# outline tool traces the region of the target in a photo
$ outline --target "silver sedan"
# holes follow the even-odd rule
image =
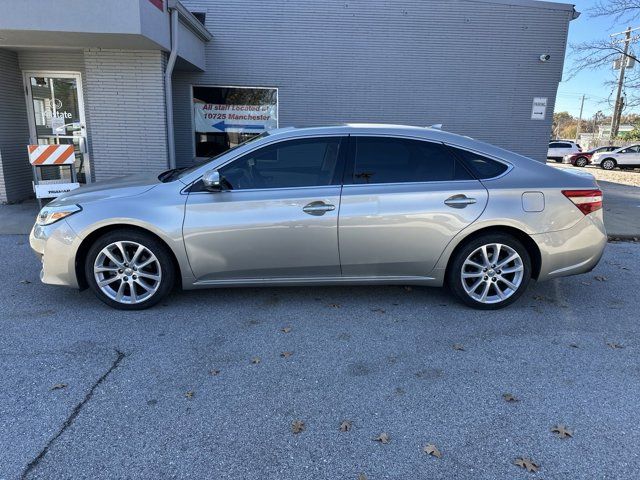
[[[87,186],[59,197],[41,209],[29,241],[42,262],[41,281],[50,284],[91,289],[105,304],[122,309],[142,309],[156,304],[175,287],[186,289],[241,286],[385,284],[447,286],[464,304],[484,310],[507,306],[521,296],[532,278],[539,281],[591,271],[601,258],[607,240],[603,224],[602,194],[592,176],[574,174],[469,138],[429,128],[366,124],[270,131],[201,164],[141,177],[125,177]]]

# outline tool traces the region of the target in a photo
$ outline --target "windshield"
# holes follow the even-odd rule
[[[215,156],[208,158],[206,161],[198,163],[190,167],[186,167],[173,169],[163,172],[158,178],[163,182],[167,182],[182,178],[187,175],[200,168],[204,165],[217,159],[240,147],[270,135],[266,131],[241,143]]]

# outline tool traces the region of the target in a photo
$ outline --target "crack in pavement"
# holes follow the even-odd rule
[[[98,378],[87,393],[82,401],[77,404],[62,425],[58,431],[47,443],[37,456],[27,464],[21,475],[20,479],[26,479],[29,474],[37,467],[39,463],[45,456],[54,443],[73,423],[84,407],[92,397],[96,388],[103,383],[113,370],[117,368],[125,356],[124,353],[116,349],[117,356],[112,363],[109,369]]]

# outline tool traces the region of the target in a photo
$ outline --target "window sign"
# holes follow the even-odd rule
[[[195,147],[197,157],[211,157],[266,131],[277,128],[278,122],[277,89],[273,88],[219,87],[200,87],[193,87],[193,114],[195,133]]]

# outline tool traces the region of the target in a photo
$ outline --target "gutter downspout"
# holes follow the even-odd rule
[[[168,165],[170,169],[176,168],[175,142],[173,114],[172,87],[172,75],[177,56],[178,44],[178,18],[179,12],[175,7],[171,7],[170,20],[171,49],[165,71],[165,100],[167,128],[168,156]]]

